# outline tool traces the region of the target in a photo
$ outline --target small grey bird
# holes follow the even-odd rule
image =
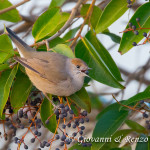
[[[13,31],[8,28],[6,28],[8,35],[11,39],[18,49],[19,53],[21,57],[15,57],[14,59],[24,66],[26,70],[26,72],[33,84],[41,91],[46,95],[47,93],[59,96],[69,96],[80,90],[82,87],[84,82],[84,78],[88,73],[88,69],[89,69],[86,63],[80,59],[76,58],[69,58],[65,56],[58,53],[50,52],[39,52],[29,46],[18,37]]]

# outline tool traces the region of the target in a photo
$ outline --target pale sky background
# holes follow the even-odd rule
[[[120,55],[118,52],[119,44],[109,51],[114,60],[118,66],[121,66],[121,68],[125,68],[127,70],[131,72],[133,72],[139,67],[145,64],[148,59],[150,54],[150,50],[149,45],[145,45],[132,48],[130,51],[123,55]],[[109,27],[110,32],[114,33],[120,36],[122,36],[123,35],[118,33],[122,31],[125,29],[125,28],[128,21],[128,14],[130,17],[131,17],[133,13],[134,12],[130,11],[130,16],[129,13],[129,9],[123,16]],[[47,6],[50,4],[50,0],[31,0],[31,1],[17,8],[22,15],[28,15],[28,11],[29,11],[31,6],[35,3],[43,8],[42,6]],[[138,85],[136,81],[134,81],[128,85],[125,91],[126,91],[125,97],[124,98],[126,99],[136,94]],[[99,34],[98,37],[101,42],[107,49],[113,45],[114,44],[108,36]],[[107,86],[104,85],[99,83],[96,83],[96,90],[98,93],[101,92],[106,92],[105,89],[107,90]],[[73,8],[75,3],[71,3],[70,6],[64,7],[63,6],[63,10],[69,10]],[[26,40],[28,44],[32,44],[33,43],[33,39],[31,36],[31,38]],[[13,4],[16,4],[21,1],[19,0],[10,0]],[[117,90],[113,88],[109,88],[109,90],[107,91],[114,92]],[[91,86],[86,89],[93,92],[93,87]],[[4,141],[0,139],[0,150],[3,142]],[[142,92],[145,88],[145,86],[144,85],[141,89]],[[147,79],[150,79],[150,76],[148,75],[147,74]],[[36,15],[36,12],[40,12],[38,8],[35,13]],[[82,20],[80,20],[76,23],[81,23]],[[142,4],[145,0],[140,0]],[[83,36],[86,29],[82,32]],[[111,99],[111,97],[109,96],[105,97]],[[1,28],[3,24],[0,24]],[[123,77],[125,80],[124,76]]]

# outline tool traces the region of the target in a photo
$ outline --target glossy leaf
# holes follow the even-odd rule
[[[148,146],[148,141],[146,142],[144,142],[144,140],[148,140],[148,137],[146,136],[147,135],[141,134],[139,138],[139,142],[137,142],[136,149],[134,150],[150,150],[150,147],[148,147],[149,145]]]
[[[9,65],[7,64],[0,64],[0,71],[5,71],[3,70],[9,69]]]
[[[113,42],[120,44],[121,38],[121,37],[113,33],[109,32],[102,32],[102,34],[104,34],[110,37]]]
[[[150,97],[150,86],[148,86],[145,90],[145,91],[139,93],[128,99],[123,101],[124,106],[125,105],[129,105],[135,102],[141,101],[142,100],[149,99]],[[122,105],[121,108],[123,108]]]
[[[105,145],[100,149],[102,150],[111,149],[117,147],[119,147],[120,143],[126,136],[134,131],[133,129],[122,129],[124,130],[120,130],[116,131],[114,135],[113,135],[111,139],[111,143],[105,143]]]
[[[73,58],[75,57],[70,47],[64,44],[58,44],[57,46],[53,47],[53,51],[59,53],[68,57]]]
[[[78,142],[77,144],[74,144],[71,148],[70,146],[69,150],[91,150],[91,148],[89,147],[85,147],[81,146]]]
[[[12,56],[14,55],[14,53],[12,45],[10,40],[7,35],[3,34],[4,35],[0,35],[0,63],[2,63]]]
[[[127,1],[125,0],[111,0],[110,2],[105,8],[99,20],[98,21],[95,31],[97,32],[95,33],[99,33],[105,30],[106,29],[113,23],[118,19],[125,13],[128,8],[127,5]]]
[[[50,4],[49,8],[56,7],[60,7],[65,1],[66,0],[52,0]]]
[[[59,31],[59,30],[65,23],[69,17],[69,14],[68,13],[60,12],[60,9],[58,8],[52,8],[50,9],[49,9],[45,12],[38,18],[34,24],[32,31],[32,35],[33,35],[36,41],[38,41],[44,39],[45,39],[51,36],[57,32]]]
[[[10,69],[3,72],[2,73],[0,77],[0,118],[2,117],[2,113],[6,103],[9,96],[10,89],[14,78],[16,74],[18,68],[18,64],[17,66],[15,66],[12,70]]]
[[[99,7],[95,6],[94,5],[93,10],[91,17],[90,16],[90,21],[89,21],[94,29],[95,29],[96,26],[101,16],[102,12],[102,11]],[[84,5],[83,5],[80,12],[83,17],[85,17],[90,6],[90,4],[86,4]],[[88,25],[88,22],[87,23]]]
[[[64,35],[63,40],[66,41],[70,40],[70,39],[74,38],[75,35],[80,27],[81,26],[74,28],[70,30]],[[72,42],[69,42],[65,44],[70,44]]]
[[[148,32],[150,29],[142,29],[143,30],[139,30],[138,29],[139,33],[140,34],[136,35],[131,31],[126,33],[123,33],[122,39],[120,44],[119,51],[122,55],[123,54],[127,52],[133,47],[132,43],[134,42],[138,43],[139,42],[144,38],[143,36],[143,32]],[[132,17],[129,22],[131,22],[134,26],[135,24],[136,28],[139,28],[137,21],[136,23],[136,18],[140,18],[140,22],[139,23],[141,27],[142,28],[149,28],[150,20],[150,2],[143,4],[142,6],[138,8]],[[126,29],[129,28],[128,24],[126,28]]]
[[[40,113],[42,121],[45,127],[49,129],[49,132],[50,130],[53,134],[55,132],[57,125],[56,119],[56,115],[55,114],[52,116],[51,116],[54,112],[53,111],[53,107],[49,100],[48,100],[45,98],[41,106],[41,112]],[[45,122],[48,118],[50,115],[51,117],[49,120],[49,124],[45,124]]]
[[[125,88],[117,81],[121,81],[122,79],[119,71],[115,63],[108,52],[92,33],[93,32],[88,32],[88,33],[85,38],[82,38],[82,41],[80,40],[77,45],[75,49],[75,53],[76,57],[80,58],[85,61],[92,70],[90,70],[89,76],[94,79],[100,82],[113,87],[118,88]]]
[[[103,138],[110,138],[122,124],[124,122],[128,115],[128,111],[124,110],[119,111],[119,109],[120,105],[118,104],[111,104],[113,105],[106,108],[102,111],[102,114],[100,113],[98,121],[94,129],[93,134],[93,138],[98,138],[96,137]],[[96,142],[92,143],[92,150],[98,150],[106,143],[104,142]]]
[[[16,10],[18,9],[13,9],[11,10],[6,12],[2,14],[0,14],[0,20],[4,20],[12,22],[17,22],[21,20],[21,18],[18,11]],[[0,10],[2,10],[11,6],[13,5],[7,0],[0,0]]]
[[[91,104],[90,99],[87,92],[86,92],[85,88],[82,88],[81,90],[70,96],[69,97],[71,100],[72,101],[81,108],[82,108],[89,112],[91,111]]]
[[[19,69],[16,75],[16,79],[14,83],[11,91],[10,98],[11,105],[14,109],[15,107],[14,111],[15,113],[21,108],[19,107],[23,107],[30,93],[32,86],[32,84],[27,75],[22,72]]]
[[[131,120],[126,120],[125,122],[132,130],[133,128],[135,132],[136,131],[140,133],[147,133],[147,132],[146,128],[145,128],[136,122]]]
[[[66,42],[62,39],[63,38],[57,37],[56,38],[50,41],[49,44],[49,48],[53,48],[54,47],[58,45],[56,44],[61,44]],[[47,51],[47,49],[46,45],[43,45],[39,47],[36,49],[39,51]]]

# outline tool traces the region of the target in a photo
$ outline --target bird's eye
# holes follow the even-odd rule
[[[80,68],[80,66],[78,65],[75,67]]]

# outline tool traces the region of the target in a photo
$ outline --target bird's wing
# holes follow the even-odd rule
[[[20,63],[20,64],[29,69],[35,72],[41,76],[42,77],[50,81],[51,82],[56,83],[56,84],[60,82],[68,79],[69,77],[69,76],[66,71],[66,59],[62,58],[60,59],[63,61],[59,61],[60,57],[58,57],[54,55],[53,58],[51,55],[49,59],[47,58],[49,57],[48,54],[44,57],[37,57],[37,56],[33,58],[25,59],[26,58],[15,57],[14,59]],[[40,53],[37,54],[40,55]],[[45,52],[44,56],[46,54]]]

